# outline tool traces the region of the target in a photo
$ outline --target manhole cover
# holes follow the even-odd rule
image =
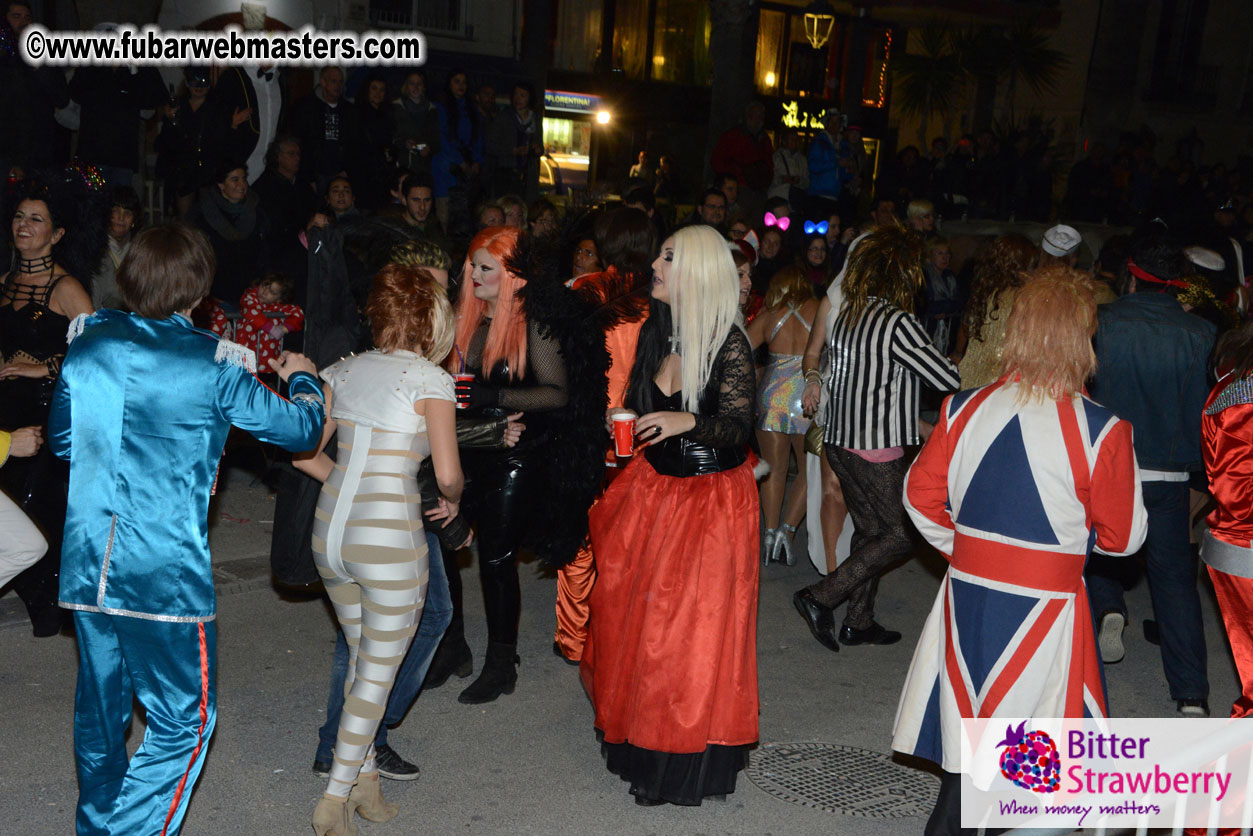
[[[764,745],[752,753],[746,775],[757,787],[774,796],[792,803],[833,812],[880,819],[913,817],[929,815],[938,796],[939,782],[937,778],[896,763],[884,754],[853,747],[819,743],[775,743]]]

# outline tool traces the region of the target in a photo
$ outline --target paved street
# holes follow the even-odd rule
[[[551,654],[555,581],[534,562],[521,569],[523,598],[519,680],[516,693],[484,707],[462,706],[455,697],[469,679],[423,694],[404,722],[391,735],[392,746],[422,766],[421,780],[406,784],[384,781],[384,794],[403,809],[399,819],[383,824],[360,823],[363,834],[851,834],[911,836],[921,833],[923,818],[859,818],[808,807],[767,794],[744,777],[726,803],[710,802],[699,808],[637,808],[621,780],[605,770],[591,727],[592,711],[574,670]],[[334,632],[333,616],[322,600],[281,595],[269,583],[267,559],[274,499],[246,473],[234,469],[224,480],[212,536],[219,581],[219,720],[207,764],[193,798],[184,833],[220,836],[304,833],[325,783],[309,770],[324,709]],[[938,586],[943,563],[933,555],[913,560],[884,578],[878,600],[878,620],[905,633],[905,641],[887,648],[848,648],[835,655],[813,640],[790,604],[792,591],[816,577],[807,561],[792,568],[772,567],[762,573],[758,640],[762,742],[841,744],[886,753],[899,692],[917,637]],[[7,836],[71,833],[76,790],[72,748],[72,715],[76,662],[73,638],[33,639],[13,593],[0,598],[0,829]],[[1139,624],[1149,613],[1147,590],[1142,583],[1129,594],[1133,626],[1127,630],[1127,660],[1107,670],[1113,712],[1125,716],[1173,716],[1156,648],[1143,641]],[[1213,709],[1223,715],[1239,691],[1207,581],[1203,584]],[[467,630],[478,670],[487,638],[475,567],[465,567]],[[137,722],[130,741],[137,746],[143,729]]]

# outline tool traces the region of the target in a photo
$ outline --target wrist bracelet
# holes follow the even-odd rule
[[[811,382],[811,374],[813,377],[812,383],[821,383],[821,375],[819,371],[815,369],[811,369],[803,371],[803,379],[806,383]]]

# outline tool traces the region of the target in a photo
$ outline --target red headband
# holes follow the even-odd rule
[[[1185,289],[1189,286],[1187,282],[1178,279],[1170,280],[1166,280],[1149,273],[1142,268],[1135,264],[1134,260],[1128,259],[1127,266],[1131,275],[1138,279],[1167,286]]]

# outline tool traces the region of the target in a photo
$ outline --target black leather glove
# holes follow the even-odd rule
[[[483,384],[475,380],[463,380],[454,382],[458,407],[474,409],[485,407],[491,407],[497,405],[498,399],[498,390],[494,387]]]
[[[500,450],[507,449],[504,439],[508,421],[506,417],[490,418],[480,418],[468,417],[459,411],[456,423],[456,435],[458,447],[464,449],[483,449]]]

